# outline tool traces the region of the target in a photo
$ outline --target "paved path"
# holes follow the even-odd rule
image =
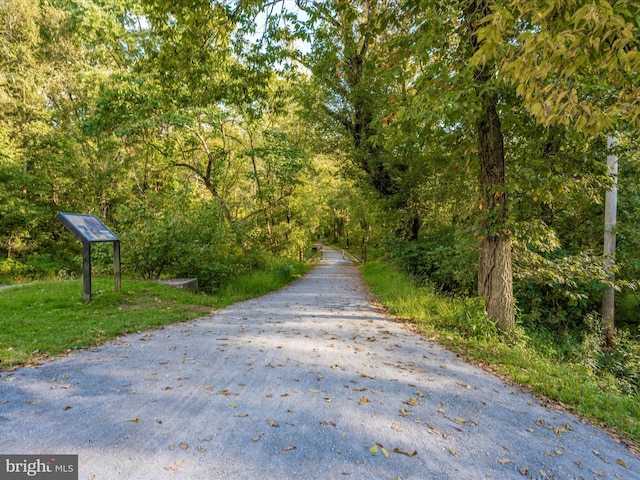
[[[357,271],[335,251],[325,250],[324,262],[305,277],[279,292],[235,305],[200,320],[137,335],[34,368],[0,373],[0,454],[79,454],[79,479],[408,479],[574,479],[640,479],[640,462],[602,432],[568,414],[541,405],[538,401],[483,371],[461,362],[456,356],[389,319],[373,307]]]

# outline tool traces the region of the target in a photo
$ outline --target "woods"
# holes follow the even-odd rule
[[[237,272],[252,268],[271,256],[298,257],[299,249],[322,237],[344,245],[366,243],[373,255],[393,261],[419,284],[429,284],[448,295],[483,298],[485,312],[506,338],[530,335],[584,338],[596,334],[606,348],[618,345],[630,357],[611,361],[638,388],[639,299],[636,289],[640,275],[640,156],[637,145],[640,122],[640,3],[628,0],[574,2],[386,0],[268,2],[9,0],[0,5],[0,271],[2,282],[77,275],[79,250],[55,219],[57,211],[95,213],[123,238],[123,271],[132,277],[197,276],[204,287],[215,291]],[[617,181],[618,201],[615,255],[604,251],[604,199]],[[616,314],[601,315],[603,293],[616,291]],[[614,153],[618,159],[617,179],[609,173],[606,158]]]

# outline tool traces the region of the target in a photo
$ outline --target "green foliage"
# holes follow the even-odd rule
[[[166,206],[166,210],[154,212],[142,210],[127,212],[122,221],[124,232],[121,237],[123,269],[143,278],[153,279],[163,277],[197,277],[203,289],[210,291],[216,289],[234,274],[234,258],[238,253],[232,244],[233,237],[222,219],[219,211],[207,203],[201,204],[195,203],[186,197],[178,197],[176,202]]]
[[[474,238],[467,239],[457,234],[453,228],[445,227],[440,229],[424,232],[420,242],[398,242],[394,240],[387,241],[387,245],[395,262],[401,270],[407,273],[420,285],[430,284],[434,285],[443,292],[468,295],[475,291],[477,280],[477,268],[473,268],[477,261],[477,255]]]

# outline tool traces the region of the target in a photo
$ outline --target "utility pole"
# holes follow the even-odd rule
[[[612,345],[615,333],[615,317],[614,313],[615,301],[615,291],[614,287],[615,275],[613,268],[615,262],[614,258],[616,247],[616,233],[615,233],[617,210],[618,157],[614,154],[607,155],[608,174],[612,177],[613,182],[611,188],[606,192],[605,199],[604,249],[604,271],[609,283],[605,289],[602,299],[603,345],[610,346]],[[618,145],[617,139],[611,135],[607,136],[607,146],[610,151]]]

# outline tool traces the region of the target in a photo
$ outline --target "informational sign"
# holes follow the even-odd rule
[[[69,213],[61,212],[56,215],[57,219],[82,242],[83,248],[83,291],[84,297],[87,301],[91,300],[92,293],[91,284],[91,243],[104,242],[113,242],[114,273],[115,291],[120,291],[121,287],[120,240],[96,215]]]
[[[60,221],[81,241],[94,242],[106,242],[119,241],[119,239],[99,218],[94,215],[69,213],[60,212],[56,217]]]

